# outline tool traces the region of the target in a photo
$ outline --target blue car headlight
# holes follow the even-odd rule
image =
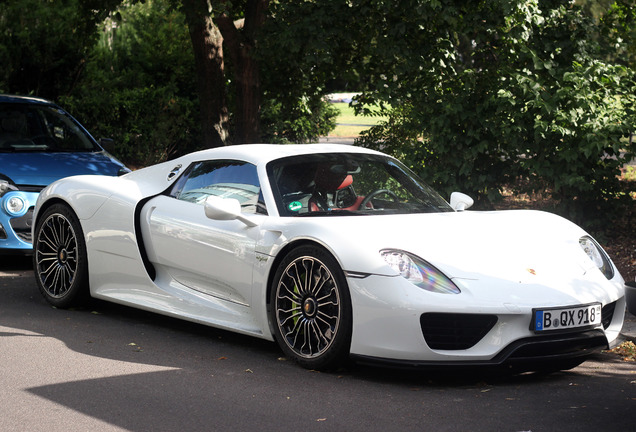
[[[584,236],[579,239],[579,244],[587,256],[609,281],[614,277],[614,270],[609,258],[602,248],[589,236]]]
[[[461,291],[452,281],[441,272],[429,263],[422,259],[414,255],[404,251],[392,249],[386,249],[379,252],[389,266],[410,282],[418,287],[431,292],[449,294],[459,294]]]
[[[5,194],[2,198],[2,208],[6,213],[12,217],[18,217],[22,216],[27,213],[28,207],[28,201],[27,197],[23,193],[13,191]]]

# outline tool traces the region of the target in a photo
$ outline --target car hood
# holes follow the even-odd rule
[[[105,151],[98,152],[58,152],[36,153],[32,152],[24,153],[0,153],[0,173],[8,177],[17,185],[45,186],[61,178],[75,175],[90,174],[109,175],[116,176],[122,165]]]
[[[457,214],[453,221],[448,217],[436,230],[433,226],[429,231],[430,243],[422,247],[409,240],[405,246],[412,246],[426,257],[430,257],[432,263],[436,263],[453,277],[470,279],[496,275],[500,278],[522,282],[536,281],[545,278],[554,279],[561,275],[581,275],[593,268],[593,264],[580,247],[579,239],[586,234],[581,228],[562,218],[549,213],[530,211],[504,211],[500,212],[466,212]]]
[[[406,251],[427,261],[452,280],[460,288],[462,295],[472,297],[475,307],[486,309],[494,304],[511,304],[512,311],[519,307],[540,306],[548,299],[559,304],[585,304],[603,299],[604,304],[618,299],[624,290],[622,277],[617,273],[612,281],[608,281],[587,256],[580,246],[579,239],[586,234],[580,227],[556,215],[538,211],[513,210],[489,212],[470,211],[411,215],[306,217],[281,230],[281,236],[289,240],[311,239],[321,243],[337,257],[343,270],[355,280],[370,275],[395,276],[399,275],[382,258],[379,252],[384,249],[396,249]],[[443,295],[434,295],[429,300],[444,302],[450,298]]]
[[[592,262],[582,250],[578,239],[586,234],[580,227],[554,214],[537,211],[513,210],[514,211],[439,213],[430,214],[342,217],[323,217],[321,222],[307,220],[313,227],[299,227],[298,237],[302,236],[302,232],[318,232],[316,239],[327,238],[326,245],[336,245],[334,252],[339,256],[344,269],[355,272],[379,274],[395,274],[380,257],[379,251],[383,249],[399,249],[416,255],[432,264],[450,278],[477,279],[496,277],[521,282],[564,276],[582,275],[594,268]]]

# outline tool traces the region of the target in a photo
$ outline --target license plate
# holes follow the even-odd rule
[[[590,327],[595,327],[601,324],[601,304],[595,302],[594,304],[563,308],[555,308],[533,309],[533,317],[534,317],[532,329],[536,332],[542,332],[558,330],[566,330],[575,328]]]

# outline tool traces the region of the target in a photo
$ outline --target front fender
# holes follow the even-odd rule
[[[114,191],[124,191],[134,200],[140,199],[140,194],[134,193],[137,189],[136,185],[122,177],[113,177],[86,175],[69,177],[56,181],[45,188],[40,194],[37,201],[34,214],[34,221],[37,221],[38,216],[42,208],[46,207],[46,203],[52,200],[60,200],[68,204],[74,211],[80,220],[87,220],[94,216],[99,209],[112,195]]]

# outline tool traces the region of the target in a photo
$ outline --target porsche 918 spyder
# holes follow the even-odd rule
[[[465,211],[473,201],[461,192],[452,194],[448,203],[395,158],[371,150],[345,145],[262,145],[233,146],[202,151],[118,177],[78,176],[58,180],[40,193],[34,215],[34,269],[40,291],[53,306],[69,307],[93,297],[278,342],[286,355],[308,369],[332,369],[350,358],[358,362],[411,367],[466,366],[511,366],[528,370],[572,368],[592,353],[617,343],[625,312],[625,283],[607,255],[591,236],[574,224],[553,214],[536,211]]]

